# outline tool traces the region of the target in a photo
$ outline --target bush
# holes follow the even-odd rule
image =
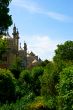
[[[27,105],[28,110],[55,110],[53,103],[53,99],[50,99],[50,98],[46,100],[46,98],[44,97],[39,96],[35,98],[33,102]]]
[[[55,80],[54,76],[55,78],[54,69],[54,65],[51,61],[45,68],[44,73],[41,78],[41,95],[44,95],[45,97],[50,96],[54,96],[55,92],[55,83],[54,78]]]
[[[57,107],[58,110],[73,110],[73,66],[69,67],[68,67],[64,69],[63,70],[60,74],[59,84],[57,86],[58,93],[57,102],[58,106]]]
[[[35,67],[32,69],[32,76],[35,80],[40,76],[43,74],[44,70],[41,66],[37,67],[39,66]]]
[[[31,81],[31,72],[28,70],[24,70],[20,73],[19,80],[19,85],[21,93],[21,95],[24,95],[30,92],[31,92],[31,84],[32,86]]]
[[[33,94],[29,94],[23,97],[19,100],[18,101],[17,99],[15,103],[9,103],[11,104],[5,103],[7,104],[0,105],[0,110],[29,110],[31,109],[27,108],[27,105],[31,103],[34,99],[34,95]]]
[[[34,67],[32,70],[32,89],[36,96],[40,95],[41,93],[41,85],[40,78],[42,77],[44,70],[41,66],[39,67]]]
[[[0,69],[0,102],[12,101],[14,99],[15,95],[15,91],[14,78],[12,74],[9,70],[4,69]]]
[[[21,58],[17,57],[13,63],[11,64],[9,68],[11,72],[12,72],[15,78],[18,79],[22,69],[23,69],[21,66],[21,61],[22,63]]]

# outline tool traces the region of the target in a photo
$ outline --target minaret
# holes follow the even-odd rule
[[[14,33],[12,33],[15,38],[16,32],[16,27],[14,23],[13,32]]]
[[[12,35],[13,33],[14,45],[15,48],[18,52],[19,44],[19,34],[18,30],[15,25],[14,23],[13,31]]]
[[[24,57],[25,63],[25,67],[27,67],[27,45],[24,41]]]

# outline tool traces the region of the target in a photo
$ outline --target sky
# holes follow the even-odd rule
[[[22,48],[23,46],[24,40],[27,44],[28,50],[28,52],[32,51],[37,55],[43,60],[48,59],[48,60],[52,60],[52,59],[55,54],[55,50],[57,47],[57,45],[63,43],[68,40],[73,40],[73,0],[12,0],[9,7],[10,9],[10,13],[12,16],[13,24],[15,23],[15,24],[19,31],[20,39],[21,44],[22,42]],[[12,32],[13,25],[9,28],[10,35]]]

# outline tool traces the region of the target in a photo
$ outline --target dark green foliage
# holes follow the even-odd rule
[[[25,82],[30,84],[31,78],[31,72],[28,70],[23,70],[20,75],[19,79],[23,84]]]
[[[27,108],[28,106],[29,110],[57,110],[54,108],[53,107],[52,103],[53,105],[53,100],[49,99],[50,100],[46,100],[45,97],[39,96],[37,97],[35,97],[34,101],[29,104],[28,104]],[[52,106],[51,107],[51,105],[52,105]]]
[[[10,14],[9,16],[9,7],[8,9],[9,3],[12,1],[10,0],[0,0],[0,34],[5,34],[5,33],[8,28],[8,27],[12,25],[12,19]]]
[[[6,39],[1,39],[0,37],[0,60],[2,60],[2,56],[7,50],[7,43]]]
[[[40,75],[41,77],[44,71],[44,68],[43,70],[42,66],[37,67],[39,66],[35,67],[32,69],[32,77],[36,80]]]
[[[12,70],[11,70],[17,79],[17,80],[14,81],[13,78],[11,79],[8,77],[11,76],[10,70],[9,72],[8,70],[1,70],[0,72],[2,71],[2,74],[5,73],[3,76],[5,78],[1,78],[4,80],[0,80],[0,82],[0,86],[2,84],[4,84],[4,86],[1,86],[1,92],[0,90],[1,97],[0,95],[1,101],[12,100],[14,95],[17,100],[15,103],[8,104],[4,104],[4,106],[0,107],[1,110],[6,110],[4,109],[11,110],[73,110],[73,72],[72,47],[73,43],[72,41],[68,41],[63,44],[65,45],[58,45],[58,49],[56,50],[56,54],[54,58],[54,62],[48,61],[47,60],[42,62],[42,63],[35,67],[30,70],[23,70],[23,68],[21,66],[21,61],[19,58],[14,62]],[[2,98],[4,94],[2,94],[4,92],[6,97]],[[10,92],[6,92],[8,91],[6,90],[11,90]],[[14,89],[9,89],[12,87]],[[68,53],[65,52],[70,52],[70,54]],[[19,72],[19,73],[17,72],[18,70]],[[5,82],[3,83],[1,83],[1,82]],[[11,92],[12,91],[14,92],[11,93]],[[9,75],[7,74],[8,73],[9,73]],[[13,86],[8,86],[11,85]],[[67,51],[66,49],[67,47]],[[6,73],[6,71],[8,72]],[[10,79],[7,79],[8,78]],[[10,81],[12,82],[9,82]]]
[[[0,110],[31,110],[26,106],[29,104],[34,100],[34,95],[32,94],[27,94],[27,95],[23,97],[19,100],[19,99],[14,103],[8,104],[8,103],[3,105],[2,107],[0,104]]]
[[[58,92],[58,94],[57,101],[58,99],[57,104],[58,104],[57,109],[60,110],[73,110],[73,66],[69,67],[68,67],[63,70],[60,74],[60,78],[59,83],[57,86]]]
[[[10,67],[9,70],[10,68],[10,70],[13,74],[16,79],[18,79],[20,74],[23,69],[21,66],[21,58],[19,57],[18,56]]]
[[[54,63],[50,62],[45,68],[44,73],[42,76],[41,81],[41,95],[44,95],[46,97],[52,96],[52,98],[55,94],[55,76],[54,72],[55,68]]]
[[[35,94],[36,96],[37,94],[37,96],[41,94],[41,84],[40,79],[43,74],[44,70],[41,66],[39,67],[34,67],[32,70],[32,89]]]
[[[72,60],[73,60],[73,41],[67,41],[63,44],[59,45],[57,45],[57,49],[55,51],[54,61],[57,62],[58,62],[62,60],[64,61],[69,60],[67,61]]]
[[[44,67],[49,63],[51,62],[47,60],[46,60],[44,61],[43,61],[37,65]]]
[[[32,86],[32,82],[31,73],[29,70],[24,70],[20,73],[19,80],[19,85],[21,93],[20,91],[20,93],[22,96],[26,94],[31,92],[32,91],[32,87],[30,86]]]
[[[12,74],[9,70],[1,69],[0,70],[0,102],[12,101],[15,97],[15,91],[14,78]]]

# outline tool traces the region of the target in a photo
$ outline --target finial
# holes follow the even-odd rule
[[[14,22],[13,33],[14,34],[16,34],[16,27]]]
[[[24,40],[24,50],[28,49],[27,48],[27,45]]]

